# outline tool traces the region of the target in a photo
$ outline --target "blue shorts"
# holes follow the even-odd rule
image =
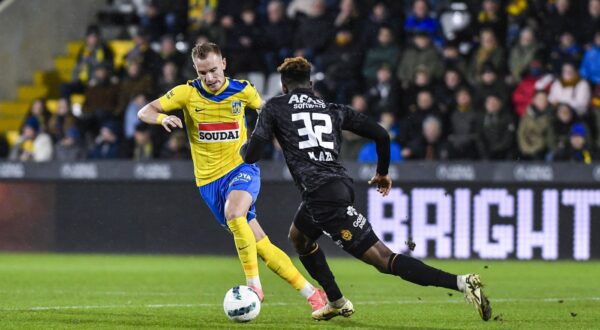
[[[256,216],[255,203],[260,190],[260,170],[258,166],[254,164],[249,164],[243,163],[217,180],[203,186],[199,187],[200,194],[212,212],[223,227],[227,228],[224,211],[225,203],[230,192],[234,190],[240,190],[248,192],[252,197],[252,203],[247,214],[247,218],[248,222],[257,217]]]

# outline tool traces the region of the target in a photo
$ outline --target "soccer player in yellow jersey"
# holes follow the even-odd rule
[[[247,139],[247,135],[244,112],[246,108],[258,110],[262,102],[257,90],[247,81],[226,78],[224,73],[226,62],[218,46],[212,43],[203,43],[195,46],[192,51],[192,59],[199,78],[177,86],[163,96],[143,107],[138,114],[140,120],[149,124],[160,124],[169,132],[175,128],[184,128],[179,117],[165,114],[178,108],[183,110],[195,171],[196,183],[204,200],[222,226],[229,229],[233,236],[235,244],[246,278],[247,285],[254,289],[261,300],[264,296],[259,278],[257,255],[261,257],[268,267],[300,292],[308,301],[314,310],[320,309],[327,303],[326,296],[321,289],[317,289],[302,276],[286,254],[270,241],[256,219],[255,204],[260,188],[260,169],[256,165],[246,164],[240,155],[240,149]]]

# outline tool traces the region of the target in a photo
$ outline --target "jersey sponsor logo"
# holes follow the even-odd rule
[[[242,113],[243,107],[242,101],[238,100],[232,102],[232,114],[234,115],[238,115]]]
[[[322,109],[326,108],[325,102],[319,99],[315,99],[305,94],[294,94],[289,98],[288,104],[293,104],[293,109],[309,109],[322,108]]]
[[[227,142],[239,140],[240,136],[240,128],[238,122],[228,122],[226,123],[202,123],[198,124],[199,136],[200,141],[208,143]]]
[[[342,239],[346,241],[350,241],[352,238],[352,233],[348,230],[346,229],[342,229],[340,233]]]

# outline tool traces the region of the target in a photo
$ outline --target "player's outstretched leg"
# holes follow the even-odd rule
[[[354,308],[351,301],[343,296],[328,265],[324,254],[319,245],[298,229],[294,223],[298,223],[298,215],[295,221],[290,228],[289,239],[294,246],[301,262],[309,273],[324,289],[327,295],[329,302],[321,308],[314,310],[311,316],[317,320],[328,320],[339,315],[348,317],[354,313]],[[320,231],[315,231],[315,235],[320,235]]]
[[[323,291],[314,287],[311,283],[307,281],[294,265],[288,255],[272,243],[261,228],[257,220],[255,219],[250,222],[250,226],[253,231],[257,241],[256,245],[258,254],[265,263],[267,267],[287,282],[298,291],[304,297],[305,297],[313,310],[317,310],[323,307],[328,302]]]
[[[257,246],[254,234],[247,221],[246,214],[252,199],[251,195],[244,191],[232,191],[229,195],[225,207],[225,215],[227,225],[233,235],[235,244],[239,258],[243,268],[247,285],[254,290],[262,301],[264,297],[259,277],[257,254]]]
[[[380,241],[378,241],[362,255],[361,260],[376,267],[381,272],[398,276],[407,281],[424,286],[436,286],[463,292],[467,301],[473,304],[479,313],[481,318],[485,321],[491,319],[491,305],[482,290],[482,284],[478,275],[473,274],[461,275],[454,275],[428,265],[417,259],[405,255],[393,253],[387,246]]]

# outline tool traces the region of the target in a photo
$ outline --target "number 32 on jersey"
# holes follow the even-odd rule
[[[299,142],[299,150],[310,148],[319,147],[333,150],[335,147],[333,141],[323,141],[323,134],[332,134],[332,123],[331,118],[328,114],[320,113],[301,112],[292,114],[292,121],[303,121],[303,127],[298,129],[298,133],[300,137],[306,137],[307,139]],[[319,151],[319,155],[315,155],[315,152],[309,151],[308,155],[312,160],[319,161],[334,161],[333,157],[331,153],[327,151]]]

